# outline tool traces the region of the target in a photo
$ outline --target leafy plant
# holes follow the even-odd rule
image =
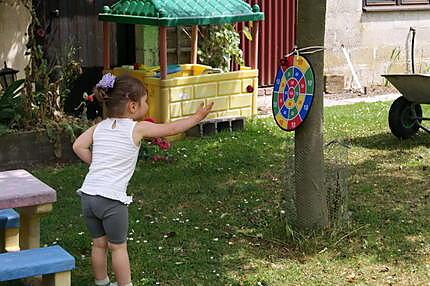
[[[225,71],[230,71],[230,62],[232,60],[240,65],[244,64],[242,51],[240,48],[240,35],[235,30],[233,25],[229,24],[223,25],[212,25],[203,30],[203,34],[202,41],[200,41],[200,47],[198,53],[200,61],[204,64],[210,65],[214,68],[220,68]]]
[[[24,81],[23,79],[14,82],[4,90],[0,96],[0,123],[7,126],[12,126],[20,120],[22,111],[20,92],[22,89]]]
[[[60,105],[62,109],[64,105],[64,102],[70,94],[71,88],[75,82],[77,78],[81,75],[82,71],[82,61],[79,57],[79,50],[73,42],[68,42],[64,49],[64,54],[60,56],[58,60],[57,60],[59,64],[58,73],[59,82],[58,87],[58,94],[60,98]]]
[[[401,50],[399,47],[395,47],[392,51],[390,57],[389,63],[387,68],[386,73],[389,74],[392,67],[394,63],[399,61],[400,57]],[[386,79],[384,79],[384,86],[388,86],[390,84],[388,80]]]
[[[28,34],[27,49],[26,53],[29,57],[29,63],[25,69],[25,88],[23,94],[23,107],[24,115],[22,126],[27,129],[34,125],[42,127],[46,126],[50,120],[59,121],[66,117],[65,116],[63,107],[65,99],[70,93],[71,87],[76,79],[81,73],[81,62],[78,57],[78,51],[75,45],[67,42],[64,46],[62,55],[55,57],[49,55],[48,51],[52,42],[52,37],[50,37],[52,20],[47,24],[38,17],[36,10],[41,0],[25,5],[32,17],[32,20],[28,28]]]
[[[27,31],[26,55],[30,59],[25,69],[25,80],[18,81],[2,94],[0,101],[0,132],[5,129],[4,126],[27,130],[38,128],[45,129],[49,138],[54,145],[55,155],[61,158],[62,140],[62,135],[68,135],[72,141],[83,129],[92,124],[88,120],[75,118],[64,113],[64,100],[69,96],[71,88],[77,78],[81,73],[81,61],[78,56],[78,49],[71,42],[64,45],[60,56],[54,56],[48,52],[53,39],[50,35],[51,31],[52,17],[47,24],[36,12],[42,0],[21,0],[16,3],[25,7],[31,16],[31,21]],[[19,95],[17,89],[21,89]]]

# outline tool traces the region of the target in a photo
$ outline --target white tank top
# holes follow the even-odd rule
[[[108,118],[97,124],[93,134],[92,159],[88,172],[82,186],[78,191],[91,195],[99,195],[111,199],[120,201],[125,204],[130,204],[132,201],[132,197],[126,195],[127,187],[135,169],[140,147],[135,145],[132,134],[136,122],[128,118]]]

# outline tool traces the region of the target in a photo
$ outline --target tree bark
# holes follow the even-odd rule
[[[297,227],[303,229],[316,229],[328,226],[327,195],[324,185],[323,130],[323,80],[324,54],[322,51],[306,55],[312,66],[315,73],[315,90],[313,104],[308,116],[301,126],[295,131],[295,181],[296,197]],[[298,0],[296,41],[299,49],[311,46],[324,46],[326,1],[318,0]]]

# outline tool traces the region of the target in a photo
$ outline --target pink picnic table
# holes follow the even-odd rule
[[[40,217],[45,214],[49,213],[52,209],[52,203],[56,201],[56,191],[41,181],[25,170],[14,170],[8,171],[0,172],[0,209],[11,208],[18,208],[20,215],[20,250],[40,247]]]

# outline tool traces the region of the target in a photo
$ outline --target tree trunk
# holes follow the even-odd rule
[[[327,196],[324,186],[323,129],[323,82],[324,52],[316,52],[316,53],[305,55],[310,62],[315,72],[315,93],[312,107],[304,123],[295,131],[295,182],[296,196],[297,226],[302,229],[321,228],[328,225]],[[326,1],[316,0],[298,0],[297,25],[297,45],[299,49],[311,46],[324,46]]]

